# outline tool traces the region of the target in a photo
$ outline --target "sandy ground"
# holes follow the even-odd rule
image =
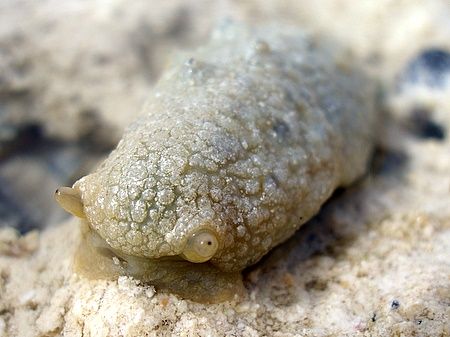
[[[5,336],[145,336],[161,335],[198,336],[260,336],[447,336],[450,332],[450,279],[449,244],[450,240],[449,177],[450,163],[446,157],[450,149],[450,143],[417,139],[394,126],[384,154],[380,165],[375,165],[375,172],[350,189],[334,197],[317,217],[303,228],[289,241],[270,253],[268,257],[245,273],[247,296],[231,303],[204,305],[182,300],[172,295],[157,292],[150,286],[138,285],[133,279],[121,278],[117,281],[86,281],[71,272],[71,260],[77,245],[78,227],[75,219],[45,231],[38,237],[35,232],[16,239],[8,229],[1,232],[1,315],[0,326]]]
[[[398,94],[394,88],[395,78],[409,58],[422,48],[436,45],[448,48],[450,39],[450,7],[443,1],[395,1],[361,2],[347,1],[295,2],[291,1],[201,2],[161,4],[154,8],[139,0],[132,7],[123,1],[67,2],[67,7],[57,7],[55,0],[36,3],[7,0],[1,6],[2,20],[0,46],[0,68],[10,71],[0,84],[3,107],[1,116],[13,116],[0,126],[17,125],[31,119],[43,125],[49,137],[75,140],[86,136],[94,126],[82,127],[84,106],[94,106],[95,128],[104,126],[110,142],[114,142],[130,115],[137,112],[145,94],[161,72],[168,50],[200,43],[213,22],[225,13],[248,20],[287,20],[328,35],[352,48],[380,78],[385,97],[379,147],[369,174],[351,188],[336,193],[319,215],[298,231],[292,239],[275,249],[257,265],[244,272],[247,296],[228,303],[206,305],[185,301],[125,277],[115,281],[88,281],[72,273],[71,262],[79,237],[77,219],[70,219],[58,225],[20,235],[10,227],[0,228],[0,336],[363,336],[450,336],[450,140],[448,136],[450,121],[448,91]],[[128,44],[131,30],[145,42],[148,31],[138,27],[138,16],[157,33],[150,44],[151,69],[146,73],[133,52],[139,49]],[[116,61],[105,69],[89,62],[95,58],[97,47]],[[176,33],[167,33],[179,18],[180,7],[189,12],[190,23]],[[419,97],[429,111],[424,119],[411,118]],[[443,137],[421,131],[423,123],[433,123],[443,130]],[[18,33],[22,36],[14,49],[10,39]],[[80,19],[93,23],[91,27],[80,27]],[[66,34],[78,31],[77,39],[67,39]],[[108,41],[119,41],[117,49],[112,48]],[[57,125],[63,121],[70,134]],[[80,101],[71,100],[71,95],[82,97]],[[78,64],[80,54],[87,63]],[[29,67],[18,67],[19,60]],[[127,57],[123,56],[124,50],[131,50]]]

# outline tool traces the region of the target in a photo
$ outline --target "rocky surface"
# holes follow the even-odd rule
[[[183,300],[127,278],[111,281],[89,281],[71,273],[72,256],[78,244],[79,232],[77,219],[70,219],[40,232],[27,230],[51,221],[44,215],[33,218],[39,225],[19,228],[24,235],[9,227],[0,228],[0,336],[317,336],[449,336],[450,329],[450,159],[448,84],[438,88],[420,84],[397,90],[401,75],[422,49],[435,46],[448,51],[450,38],[448,23],[450,9],[446,1],[383,1],[374,3],[346,1],[301,2],[283,1],[220,3],[209,8],[207,3],[172,3],[151,8],[143,2],[108,1],[84,2],[73,0],[58,8],[55,1],[35,2],[7,0],[1,3],[0,74],[0,113],[2,134],[0,176],[1,224],[13,224],[3,214],[14,214],[12,204],[18,205],[19,214],[28,198],[42,202],[28,211],[34,216],[36,208],[51,209],[51,194],[39,187],[54,176],[60,178],[52,184],[69,181],[88,168],[78,168],[79,158],[94,162],[113,144],[125,119],[138,110],[145,93],[161,70],[163,58],[157,58],[158,43],[152,44],[153,71],[148,72],[132,57],[125,56],[131,36],[119,31],[124,27],[137,27],[136,15],[154,19],[153,31],[166,32],[180,20],[179,8],[194,14],[178,40],[169,33],[159,33],[162,50],[198,43],[214,19],[228,13],[243,18],[293,21],[348,44],[356,54],[367,58],[367,66],[380,74],[383,97],[383,128],[379,136],[380,142],[369,173],[353,187],[335,194],[317,217],[301,228],[294,237],[274,250],[257,265],[244,272],[247,297],[216,305],[205,305]],[[87,135],[104,126],[107,145],[90,153],[91,144],[106,144],[98,139],[84,144],[80,139],[91,139]],[[90,129],[78,128],[84,107],[95,109],[96,126]],[[105,69],[94,63],[97,47],[115,60]],[[39,125],[41,136],[25,142],[30,126]],[[110,51],[114,44],[98,42],[96,35],[119,41],[117,51]],[[82,97],[77,104],[70,104],[72,95]],[[73,155],[64,158],[67,148],[72,148]],[[112,16],[117,8],[127,15]],[[33,150],[35,139],[43,146]],[[5,182],[18,188],[7,190]],[[23,36],[14,40],[16,30]]]
[[[125,1],[104,1],[86,2],[75,0],[64,1],[48,0],[37,2],[18,0],[6,0],[1,3],[0,46],[0,90],[2,101],[0,140],[12,137],[18,125],[29,124],[39,124],[48,136],[61,139],[75,140],[93,133],[96,138],[117,141],[123,128],[139,111],[152,84],[157,78],[174,48],[186,47],[199,42],[206,35],[215,15],[208,16],[207,13],[218,13],[217,6],[204,0],[187,4],[177,1],[162,3],[155,9],[153,4],[147,1],[134,1],[131,6]]]
[[[450,331],[448,318],[450,313],[450,267],[449,256],[450,228],[448,162],[445,157],[450,147],[449,141],[424,140],[393,126],[387,133],[383,153],[379,153],[372,173],[355,186],[333,197],[319,215],[290,240],[273,251],[258,265],[245,272],[246,297],[218,305],[203,305],[179,299],[173,295],[157,292],[150,286],[140,285],[132,279],[121,278],[117,281],[89,281],[78,277],[71,272],[71,262],[78,238],[77,220],[73,219],[59,226],[45,231],[38,238],[35,232],[19,239],[9,229],[1,232],[1,315],[4,335],[19,336],[49,336],[63,334],[67,336],[139,336],[166,335],[193,336],[226,335],[249,336],[267,335],[282,336],[446,336]]]

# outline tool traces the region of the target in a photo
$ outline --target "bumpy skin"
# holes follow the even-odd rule
[[[117,148],[95,172],[81,179],[73,186],[81,192],[85,213],[90,226],[115,250],[134,256],[156,258],[181,254],[188,238],[194,232],[206,227],[216,232],[220,248],[211,260],[211,264],[224,271],[238,271],[256,262],[273,247],[289,237],[304,223],[314,215],[336,187],[349,184],[364,173],[372,148],[375,126],[374,97],[372,84],[344,58],[336,55],[334,49],[327,49],[298,30],[265,28],[253,30],[232,26],[217,30],[206,46],[190,54],[181,56],[157,84],[141,116],[127,130]]]

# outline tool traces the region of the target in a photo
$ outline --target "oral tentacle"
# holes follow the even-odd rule
[[[79,191],[73,188],[69,187],[60,187],[55,192],[54,196],[59,205],[65,210],[75,216],[82,218],[86,218],[84,211],[84,206],[82,201],[81,196]]]

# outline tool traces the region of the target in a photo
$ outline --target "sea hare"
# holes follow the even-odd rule
[[[202,302],[216,302],[226,300],[243,291],[240,271],[256,262],[272,248],[290,237],[296,230],[316,213],[337,187],[348,185],[364,173],[373,147],[376,120],[373,84],[345,53],[295,28],[281,27],[249,28],[229,23],[217,30],[206,45],[192,52],[179,55],[154,88],[139,118],[128,127],[117,147],[95,171],[77,181],[72,188],[58,189],[56,198],[65,209],[82,218],[83,239],[75,261],[75,271],[92,278],[129,275],[189,299]]]

